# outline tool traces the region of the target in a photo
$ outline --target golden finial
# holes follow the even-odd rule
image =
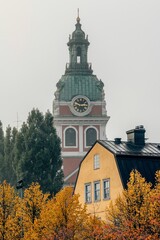
[[[77,19],[76,19],[78,23],[80,22],[79,13],[79,7],[77,10]]]

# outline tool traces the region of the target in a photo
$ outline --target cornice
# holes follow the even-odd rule
[[[74,118],[76,117],[72,117],[64,118],[65,117],[59,118],[55,117],[54,120],[54,124],[57,125],[64,125],[62,124],[69,125],[67,124],[72,125],[83,125],[87,124],[85,125],[101,124],[106,124],[108,121],[110,117],[109,116],[105,116],[103,117],[93,117],[85,118],[87,117],[83,118],[79,117]]]

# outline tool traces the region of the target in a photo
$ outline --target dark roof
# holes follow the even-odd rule
[[[115,141],[101,140],[100,139],[99,143],[114,154],[119,172],[122,182],[124,188],[126,188],[130,173],[132,170],[137,169],[145,179],[153,184],[155,183],[155,172],[160,169],[160,144],[154,143],[146,143],[143,145],[139,146],[129,142],[122,142],[122,141],[118,144],[115,143]]]
[[[146,143],[143,145],[136,145],[130,142],[122,141],[118,144],[114,141],[104,140],[99,140],[98,142],[113,153],[117,155],[128,155],[145,156],[159,156],[160,158],[160,143]]]

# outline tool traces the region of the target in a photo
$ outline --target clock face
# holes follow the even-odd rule
[[[88,102],[85,98],[81,97],[78,97],[78,99],[77,97],[73,103],[74,110],[78,112],[78,113],[82,113],[86,111],[87,110],[89,106]]]

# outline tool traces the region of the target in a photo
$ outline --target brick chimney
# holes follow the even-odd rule
[[[135,129],[130,130],[126,132],[127,134],[127,141],[132,143],[136,145],[141,145],[139,146],[145,145],[145,131],[147,130],[145,130],[143,125],[139,125],[141,126],[136,126]]]

